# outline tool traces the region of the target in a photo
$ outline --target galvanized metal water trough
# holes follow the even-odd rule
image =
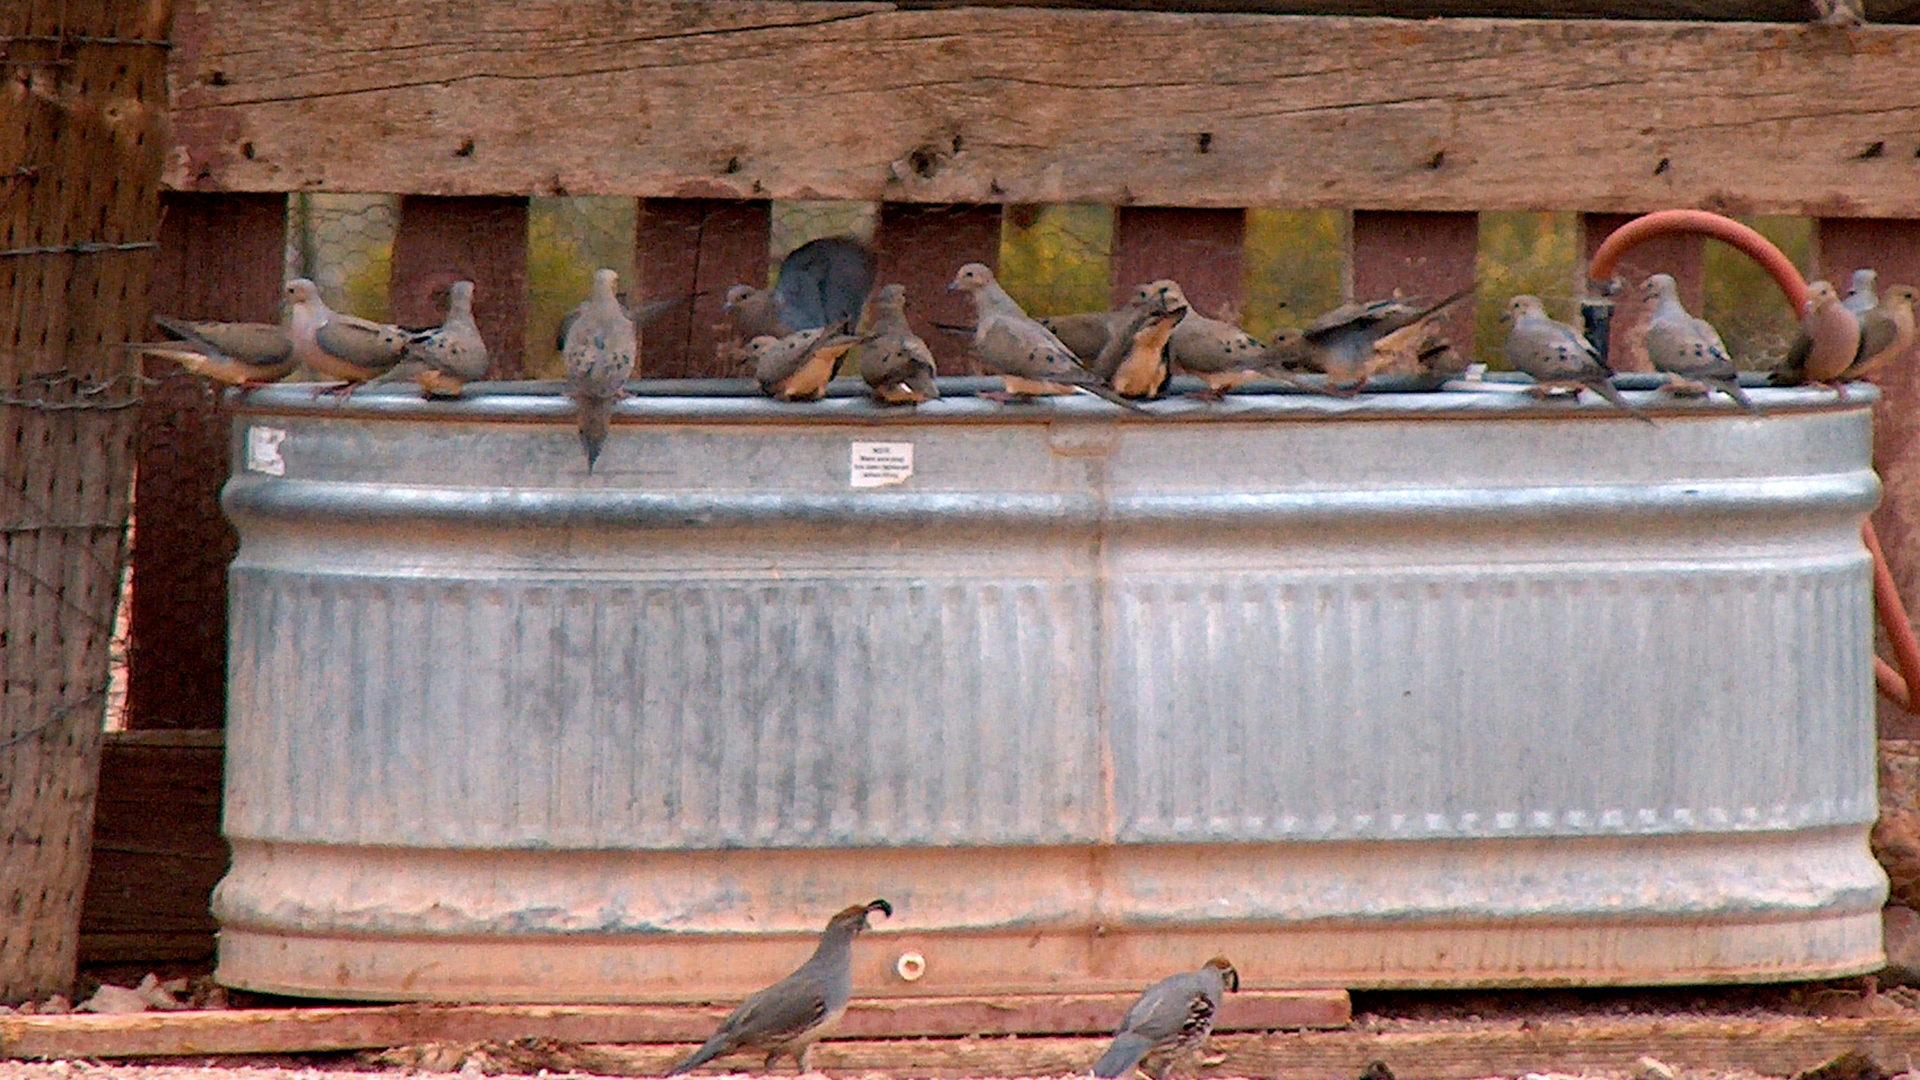
[[[847,397],[785,406],[709,385],[650,392],[624,402],[595,475],[586,475],[565,400],[522,383],[449,404],[366,390],[343,404],[276,387],[239,403],[226,505],[243,541],[233,568],[226,826],[234,862],[216,897],[222,981],[258,990],[354,998],[558,1001],[728,999],[785,973],[838,906],[885,895],[899,912],[856,950],[861,993],[933,994],[1128,988],[1224,952],[1254,987],[1635,984],[1826,977],[1878,967],[1884,877],[1866,849],[1875,803],[1869,575],[1859,524],[1879,494],[1869,457],[1871,391],[1757,390],[1764,419],[1716,403],[1653,404],[1657,427],[1596,406],[1469,392],[1384,394],[1348,401],[1284,394],[1156,403],[1140,418],[1087,398],[1010,408],[958,394],[909,413]]]

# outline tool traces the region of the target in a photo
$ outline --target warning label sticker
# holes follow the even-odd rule
[[[855,442],[851,444],[850,467],[850,486],[857,489],[887,486],[902,483],[913,475],[913,444],[896,442]]]

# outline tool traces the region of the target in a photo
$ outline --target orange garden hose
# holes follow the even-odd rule
[[[1589,280],[1609,281],[1623,253],[1653,237],[1689,232],[1719,239],[1755,259],[1775,278],[1797,318],[1807,299],[1807,283],[1783,252],[1756,231],[1724,215],[1699,210],[1675,209],[1651,213],[1632,220],[1609,235],[1596,251],[1589,268]],[[1863,525],[1863,539],[1872,559],[1875,605],[1892,648],[1898,668],[1875,656],[1875,679],[1878,689],[1902,708],[1914,712],[1913,688],[1920,685],[1920,643],[1917,639],[1870,520]]]

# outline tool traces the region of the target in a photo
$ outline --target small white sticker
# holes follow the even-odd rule
[[[870,488],[899,484],[913,475],[913,443],[855,442],[851,444],[850,469],[850,487],[855,488]]]
[[[282,477],[285,473],[285,463],[280,451],[281,444],[287,437],[287,430],[252,425],[248,430],[246,457],[246,466],[249,470]]]

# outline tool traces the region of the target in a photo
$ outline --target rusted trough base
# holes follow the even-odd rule
[[[1200,1075],[1312,1080],[1354,1075],[1372,1059],[1427,1080],[1521,1075],[1533,1071],[1629,1073],[1643,1054],[1685,1070],[1743,1071],[1772,1076],[1789,1075],[1857,1049],[1894,1068],[1920,1056],[1920,1017],[1911,1014],[1853,1019],[1686,1017],[1538,1021],[1492,1029],[1475,1027],[1373,1032],[1349,1030],[1215,1035]],[[401,1006],[388,1008],[267,1010],[102,1017],[0,1017],[0,1056],[100,1058],[250,1052],[298,1052],[501,1039],[580,1029],[588,1009],[531,1006],[453,1008]],[[903,1077],[1056,1075],[1082,1072],[1104,1047],[1104,1036],[843,1040],[821,1043],[812,1054],[815,1068],[834,1073],[876,1072]],[[586,1045],[565,1041],[512,1056],[551,1067],[612,1075],[659,1075],[685,1054],[691,1044]],[[744,1056],[724,1060],[722,1066],[751,1067]]]
[[[396,1006],[229,1010],[104,1016],[0,1017],[0,1057],[130,1057],[208,1054],[289,1053],[371,1049],[430,1042],[470,1042],[541,1038],[576,1044],[681,1044],[702,1041],[728,1013],[730,1006],[706,1004],[627,1006],[470,1005],[446,1006],[409,1004]],[[1132,992],[1107,994],[853,1000],[835,1035],[852,1040],[1096,1034],[1112,1030],[1135,997]],[[1241,992],[1224,1002],[1215,1030],[1225,1032],[1344,1027],[1351,1020],[1350,996],[1342,990]]]

